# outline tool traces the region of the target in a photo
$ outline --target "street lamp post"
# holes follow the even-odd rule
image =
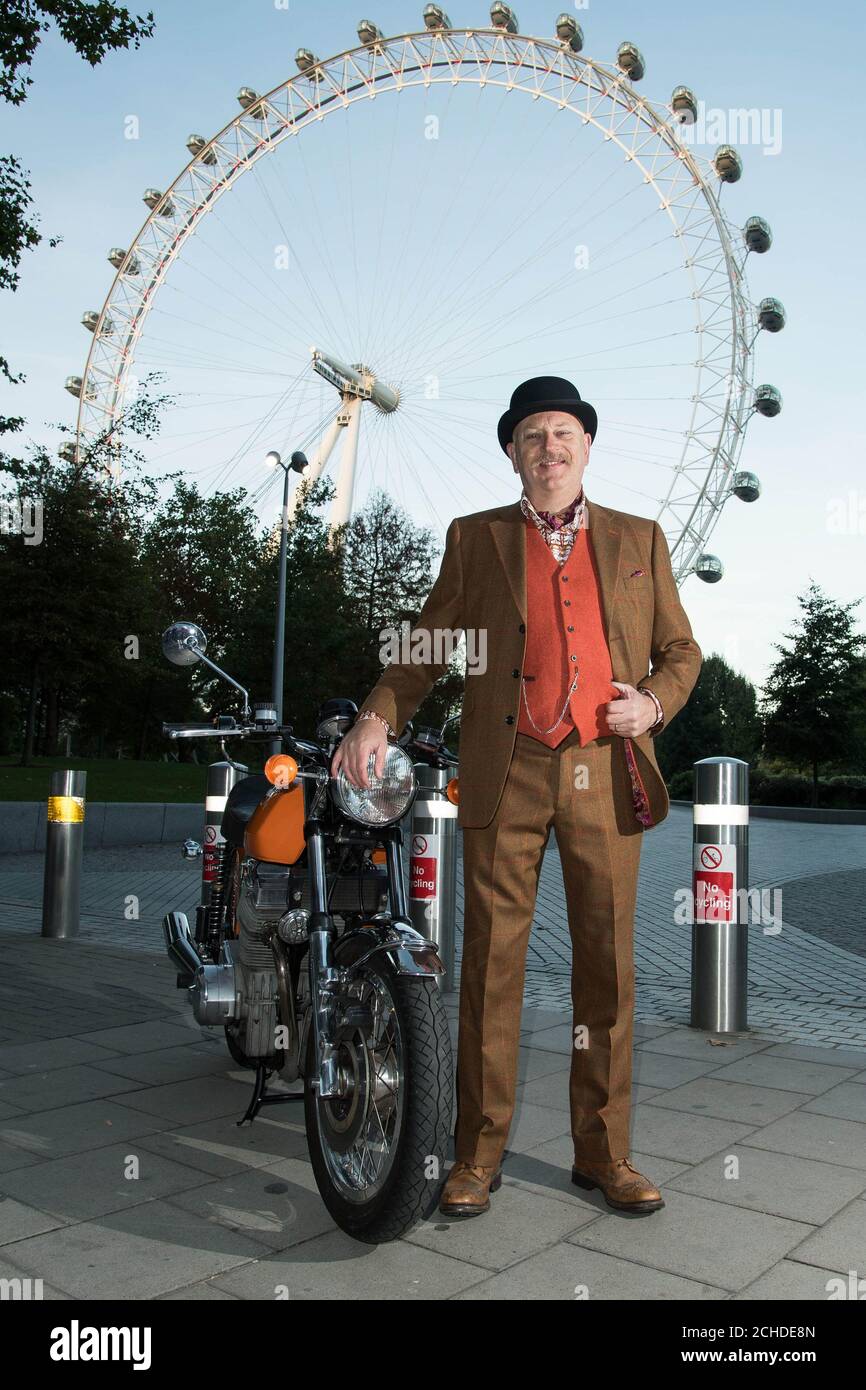
[[[284,475],[281,520],[281,532],[278,589],[276,610],[275,633],[272,675],[272,696],[278,726],[283,722],[284,658],[285,640],[286,591],[288,518],[289,475],[292,470],[302,474],[308,462],[304,453],[296,451],[292,454],[289,464],[284,463],[279,452],[271,451],[266,457],[267,466],[283,468]],[[271,753],[279,753],[282,747],[281,739],[277,738],[271,744]]]

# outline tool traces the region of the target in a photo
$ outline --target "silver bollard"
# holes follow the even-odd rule
[[[457,837],[457,805],[447,799],[445,788],[457,770],[449,771],[418,762],[415,766],[418,789],[411,816],[409,909],[412,922],[418,931],[437,943],[446,974],[437,978],[444,989],[454,989],[456,902]]]
[[[691,1003],[691,1026],[705,1031],[731,1033],[747,1032],[749,768],[749,763],[732,757],[713,757],[694,762],[693,905]]]
[[[86,771],[56,770],[50,773],[47,809],[47,828],[43,894],[41,935],[46,938],[69,939],[76,936],[79,928],[81,874],[84,831]]]

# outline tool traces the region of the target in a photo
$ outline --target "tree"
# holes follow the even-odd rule
[[[792,646],[773,644],[782,657],[772,667],[763,692],[766,717],[764,753],[785,757],[797,767],[811,766],[813,786],[812,805],[818,805],[818,778],[820,765],[846,759],[853,749],[866,693],[864,680],[866,636],[855,632],[851,613],[863,599],[842,606],[827,597],[813,581],[806,595],[797,596],[804,616],[795,620],[796,631],[783,634]]]
[[[696,683],[685,706],[667,729],[663,729],[654,742],[660,770],[668,782],[678,773],[691,772],[694,761],[713,756],[730,756],[752,763],[757,759],[762,737],[762,723],[758,713],[755,688],[747,679],[735,672],[721,655],[713,654],[705,657]]]
[[[80,0],[5,0],[0,21],[0,94],[7,103],[19,106],[25,99],[32,81],[28,71],[44,33],[48,31],[53,18],[61,35],[85,61],[95,67],[109,51],[128,48],[131,43],[138,49],[141,39],[153,35],[154,14],[132,18],[127,9],[102,0],[90,4]],[[31,211],[32,201],[28,175],[14,155],[0,156],[0,289],[16,290],[19,280],[18,268],[23,253],[38,246],[43,240]],[[13,385],[24,381],[23,373],[14,374],[5,356],[0,356],[0,375]],[[0,417],[0,434],[19,430],[24,423],[23,416]],[[59,244],[59,236],[48,239],[51,248]]]

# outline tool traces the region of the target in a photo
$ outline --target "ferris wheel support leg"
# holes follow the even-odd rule
[[[348,521],[351,516],[362,402],[360,398],[355,398],[345,406],[345,415],[349,416],[346,428],[346,436],[343,446],[336,495],[332,504],[330,526],[331,530]]]
[[[343,427],[339,413],[329,427],[323,438],[317,454],[300,477],[289,504],[288,513],[290,519],[294,516],[297,506],[300,484],[316,481],[324,470]]]

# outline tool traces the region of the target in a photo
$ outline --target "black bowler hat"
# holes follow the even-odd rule
[[[504,413],[498,424],[498,436],[501,447],[507,453],[506,445],[511,442],[514,429],[521,420],[533,414],[549,411],[560,411],[570,413],[577,417],[594,440],[598,425],[596,410],[589,404],[582,400],[575,386],[568,380],[557,377],[537,377],[521,383],[512,393],[509,410]]]

